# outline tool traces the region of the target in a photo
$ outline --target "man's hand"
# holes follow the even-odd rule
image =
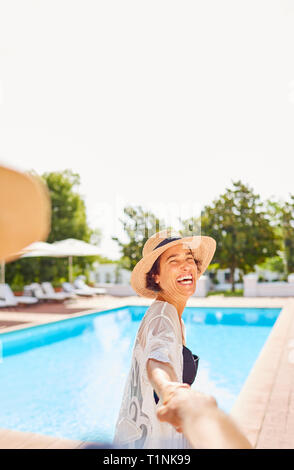
[[[157,418],[161,421],[167,422],[174,426],[178,432],[182,432],[194,448],[221,449],[227,448],[228,449],[249,449],[253,447],[231,418],[218,408],[216,401],[213,397],[193,390],[189,387],[181,387],[177,386],[168,396],[168,399],[157,409]]]
[[[170,386],[170,394],[168,390],[167,391],[166,399],[163,400],[163,405],[157,409],[157,416],[159,420],[167,422],[174,426],[178,432],[183,432],[183,425],[185,420],[192,414],[194,419],[203,412],[203,409],[214,408],[217,406],[215,399],[212,397],[196,391],[192,390],[188,384],[181,384],[175,383],[174,388]]]
[[[190,385],[186,384],[187,383],[173,382],[168,382],[167,386],[166,384],[162,392],[162,399],[163,405],[165,405],[170,401],[176,390],[181,389],[186,389],[184,390],[190,389]]]

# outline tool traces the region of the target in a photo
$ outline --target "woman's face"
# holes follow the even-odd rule
[[[170,297],[182,296],[189,297],[194,294],[196,287],[196,283],[197,267],[190,249],[185,244],[178,244],[166,250],[160,257],[159,274],[155,275],[154,279],[160,286],[163,291],[162,294],[166,293]]]

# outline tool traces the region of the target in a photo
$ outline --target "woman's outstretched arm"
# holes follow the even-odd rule
[[[148,359],[146,367],[147,369],[148,378],[153,388],[157,394],[161,398],[162,402],[168,401],[174,391],[178,388],[190,388],[189,384],[185,384],[177,381],[177,377],[171,364],[166,362],[166,363],[153,359]]]

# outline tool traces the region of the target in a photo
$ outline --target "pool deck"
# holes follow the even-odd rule
[[[231,415],[249,439],[255,449],[294,449],[294,297],[263,297],[254,298],[232,297],[225,297],[218,295],[205,298],[194,297],[189,299],[186,306],[221,307],[246,307],[283,308],[232,409]],[[114,297],[106,295],[102,295],[94,298],[79,298],[70,300],[63,303],[44,303],[36,306],[14,307],[5,310],[0,308],[0,333],[12,331],[44,323],[52,322],[127,305],[150,305],[154,300],[135,296],[129,297]],[[51,448],[78,449],[90,444],[86,442],[6,429],[0,429],[0,449],[12,449],[23,448],[40,449]]]

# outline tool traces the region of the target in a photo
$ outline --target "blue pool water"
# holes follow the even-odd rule
[[[132,306],[116,309],[7,333],[0,334],[1,361],[0,366],[0,427],[81,440],[106,442],[112,440],[115,424],[120,406],[123,388],[130,365],[132,348],[138,327],[147,307]],[[220,407],[228,412],[232,406],[270,331],[281,309],[215,308],[186,307],[182,317],[186,325],[187,347],[200,357],[198,372],[193,388],[215,395]]]

